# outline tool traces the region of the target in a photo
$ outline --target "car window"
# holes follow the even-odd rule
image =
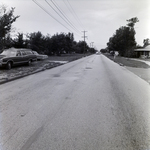
[[[21,56],[21,53],[19,52],[15,55],[17,56]]]
[[[26,51],[26,55],[27,54],[29,55],[33,53],[30,51]]]
[[[26,52],[25,53],[23,50],[22,55],[27,55]]]
[[[33,51],[33,54],[37,55],[39,54],[35,51]]]

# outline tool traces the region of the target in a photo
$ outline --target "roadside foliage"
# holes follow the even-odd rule
[[[110,38],[108,43],[107,44],[109,51],[118,51],[120,56],[131,57],[135,56],[134,55],[134,49],[136,46],[135,35],[136,33],[134,27],[135,23],[138,22],[138,18],[134,17],[136,18],[132,18],[126,21],[128,22],[127,26],[123,26],[116,30],[115,34],[111,37]]]
[[[81,41],[77,42],[74,40],[74,34],[69,32],[67,33],[55,33],[57,34],[51,36],[50,33],[45,36],[40,31],[26,34],[25,36],[25,38],[23,33],[18,33],[15,38],[12,38],[11,35],[12,29],[12,25],[16,20],[19,16],[13,16],[15,8],[11,8],[8,12],[5,6],[1,6],[0,13],[0,52],[1,52],[5,49],[13,47],[16,48],[29,48],[42,54],[52,55],[56,55],[60,56],[61,54],[72,53],[85,53],[87,52],[94,53],[96,52],[94,48],[90,48],[85,41]]]

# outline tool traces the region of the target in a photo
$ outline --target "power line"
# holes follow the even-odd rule
[[[62,25],[64,27],[71,32],[73,32],[63,24],[57,19],[52,15],[42,6],[35,0],[31,0],[37,5],[45,12],[56,21]],[[79,35],[78,34],[78,36],[79,36]]]
[[[68,0],[67,1],[71,8],[73,12],[74,15],[75,13],[75,17],[82,28],[83,28],[83,26],[79,18],[71,5]]]
[[[66,4],[65,0],[63,0],[69,10],[73,15],[74,17],[77,21],[82,29],[84,29],[84,28],[80,20],[75,12],[73,8],[69,2],[70,1],[66,0],[67,2]],[[68,2],[68,6],[67,4]]]
[[[36,0],[31,0],[36,4],[45,12],[55,20],[63,26],[68,30],[71,32],[73,32],[71,30],[64,25],[58,20],[54,17],[45,9],[44,10],[44,6],[43,8],[38,2],[37,4]]]
[[[81,32],[72,24],[71,21],[65,16],[64,12],[58,7],[58,4],[56,4],[56,2],[54,3],[53,0],[50,1],[53,3],[54,6],[56,7],[57,10],[60,12],[60,14],[48,3],[47,0],[45,0],[49,6],[71,27],[75,30],[76,30],[76,32]],[[60,14],[62,14],[60,15]],[[61,15],[63,15],[61,16]],[[63,16],[63,18],[62,17]],[[68,23],[69,23],[69,24]],[[70,26],[71,25],[71,26]]]

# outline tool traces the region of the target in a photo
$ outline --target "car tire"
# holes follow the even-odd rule
[[[7,62],[6,69],[10,70],[12,67],[12,63],[11,62]]]

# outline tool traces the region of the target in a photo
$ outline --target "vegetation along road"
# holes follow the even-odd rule
[[[1,95],[0,100],[1,119],[0,134],[0,150],[48,150],[52,149],[79,150],[104,150],[108,149],[115,150],[143,150],[150,149],[150,114],[149,110],[150,106],[150,88],[149,84],[125,68],[121,66],[102,55],[92,55],[54,68],[41,72],[16,80],[0,85],[0,91]]]

